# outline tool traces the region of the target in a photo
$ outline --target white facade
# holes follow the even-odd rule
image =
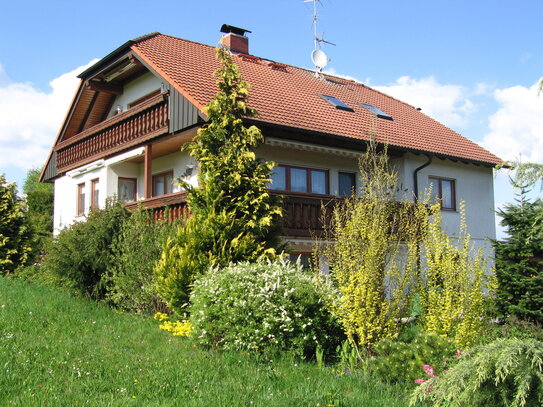
[[[109,159],[97,161],[69,172],[65,175],[55,180],[54,233],[58,234],[60,230],[76,221],[84,220],[91,207],[92,191],[92,180],[98,180],[99,202],[99,207],[104,209],[107,198],[115,198],[118,193],[119,178],[133,178],[137,179],[136,194],[137,200],[143,200],[144,182],[144,171],[142,159],[143,153],[143,148],[138,148]],[[194,160],[186,153],[180,151],[154,159],[152,163],[153,175],[163,173],[167,171],[173,171],[174,182],[172,186],[172,192],[180,192],[180,187],[175,183],[175,179],[182,177],[189,168],[194,169],[189,177],[183,178],[193,185],[197,185],[197,166]],[[82,215],[78,215],[78,200],[79,188],[80,184],[84,184],[84,204],[85,210]]]

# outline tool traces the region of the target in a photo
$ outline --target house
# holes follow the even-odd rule
[[[277,162],[271,190],[284,195],[284,234],[294,251],[305,254],[311,250],[311,232],[320,229],[320,201],[348,194],[358,185],[357,158],[372,134],[389,146],[388,151],[399,172],[401,183],[414,198],[430,185],[441,199],[444,221],[451,235],[458,230],[460,200],[466,203],[468,228],[476,245],[489,250],[486,239],[495,237],[493,189],[493,167],[501,162],[498,157],[422,113],[416,108],[357,82],[287,65],[251,54],[245,30],[224,25],[222,43],[230,49],[244,79],[251,85],[250,104],[259,114],[246,123],[258,125],[265,137],[265,142],[258,150],[259,157]],[[158,33],[152,33],[127,42],[79,75],[81,83],[41,175],[41,180],[55,183],[54,232],[81,218],[93,207],[103,207],[107,198],[116,195],[123,203],[134,206],[136,200],[162,217],[165,205],[170,207],[170,217],[179,216],[184,210],[185,194],[171,181],[183,175],[196,185],[197,163],[179,148],[192,139],[207,118],[203,110],[218,90],[213,74],[218,67],[214,47]]]

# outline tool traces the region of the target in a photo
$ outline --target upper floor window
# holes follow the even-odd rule
[[[338,172],[338,196],[349,196],[353,195],[356,191],[356,174],[347,172]]]
[[[95,179],[91,180],[91,209],[95,209],[99,208],[99,179]]]
[[[441,208],[443,210],[456,211],[456,199],[455,184],[455,180],[451,179],[435,177],[429,177],[429,186],[431,186],[431,192],[433,197],[440,202]]]
[[[171,170],[166,172],[154,175],[152,179],[153,183],[153,196],[158,196],[166,194],[169,194],[173,192],[173,170]]]
[[[154,91],[142,97],[141,97],[134,101],[128,104],[128,108],[132,108],[152,98],[157,95],[161,93],[160,89],[158,89]]]
[[[85,183],[82,183],[77,185],[77,216],[84,215],[85,211]]]
[[[284,191],[299,192],[319,194],[328,194],[329,187],[328,184],[328,171],[324,170],[284,165],[279,165],[274,168],[271,179],[272,179],[270,187],[271,189]]]
[[[133,202],[137,200],[137,178],[131,178],[119,177],[118,182],[118,198],[120,202],[124,203]]]

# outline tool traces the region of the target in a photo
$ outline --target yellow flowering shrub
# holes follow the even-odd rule
[[[329,261],[332,276],[342,295],[333,310],[341,322],[351,344],[371,348],[382,339],[395,337],[398,333],[397,320],[409,312],[413,294],[417,286],[419,249],[419,243],[424,235],[429,215],[426,205],[400,201],[403,197],[397,173],[390,163],[386,151],[377,152],[375,145],[371,143],[359,163],[362,185],[359,196],[350,197],[335,205],[324,241],[334,244],[321,243],[318,249]]]
[[[483,326],[482,316],[484,312],[485,291],[489,289],[490,277],[485,274],[489,269],[481,250],[474,250],[471,244],[465,221],[465,207],[463,201],[460,206],[461,223],[460,234],[456,243],[441,229],[441,214],[439,210],[434,212],[434,216],[428,227],[428,234],[424,244],[424,252],[426,267],[426,281],[422,296],[422,322],[425,330],[453,340],[458,348],[463,349],[474,344],[476,338]]]

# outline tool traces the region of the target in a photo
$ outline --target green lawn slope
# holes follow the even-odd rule
[[[149,318],[119,313],[101,304],[75,297],[64,291],[0,277],[0,406],[207,406],[335,406],[406,406],[405,397],[400,386],[395,387],[356,375],[341,375],[330,369],[319,369],[315,364],[300,362],[286,356],[272,359],[263,356],[202,350],[192,345],[188,339],[175,337],[157,328],[157,323]]]

